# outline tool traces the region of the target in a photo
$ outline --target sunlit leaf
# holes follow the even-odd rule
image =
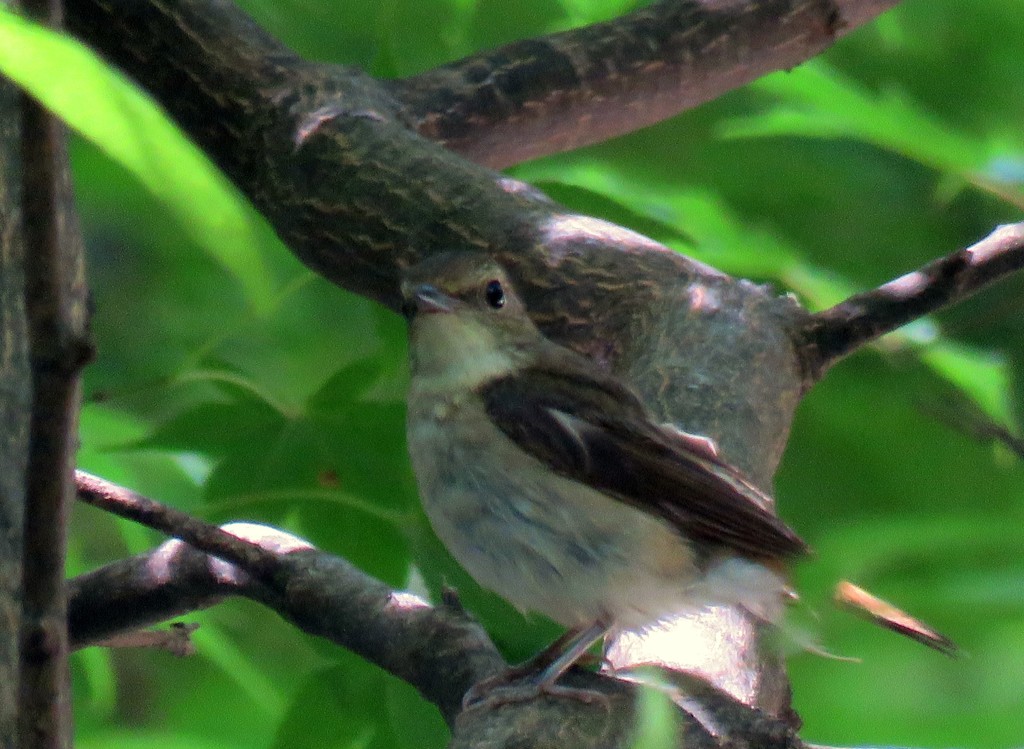
[[[938,373],[967,395],[986,414],[999,425],[1012,425],[1015,420],[1011,401],[1012,379],[1009,363],[1005,357],[989,351],[981,351],[947,339],[925,347],[921,353],[922,359]]]
[[[270,714],[283,713],[286,703],[285,697],[280,690],[261,670],[258,665],[245,655],[230,638],[213,622],[207,621],[191,634],[191,639],[196,647],[198,655],[215,664],[228,677],[238,690],[249,696],[255,708]]]
[[[190,142],[153,101],[78,42],[20,18],[6,6],[0,4],[0,70],[129,171],[178,218],[182,231],[188,234],[230,272],[244,286],[250,303],[257,311],[265,310],[272,293],[272,284],[259,254],[261,220],[240,194],[197,147]]]
[[[753,89],[768,94],[777,102],[769,111],[726,121],[718,129],[723,138],[755,138],[793,136],[834,139],[849,138],[863,141],[888,150],[944,173],[955,174],[966,182],[987,189],[995,188],[990,182],[1005,182],[999,173],[993,174],[991,164],[1016,163],[1024,156],[993,153],[986,142],[959,132],[935,115],[926,111],[894,88],[871,93],[822,62],[809,62],[787,73],[768,76],[753,84]],[[1024,206],[1024,193],[992,190],[1017,206]]]
[[[573,26],[595,23],[609,20],[625,13],[632,9],[636,4],[636,0],[559,0]]]
[[[636,718],[636,731],[630,749],[671,749],[677,746],[677,710],[668,693],[657,687],[649,687],[640,690],[639,705]],[[657,684],[660,680],[656,671],[653,670],[643,675],[645,679]]]

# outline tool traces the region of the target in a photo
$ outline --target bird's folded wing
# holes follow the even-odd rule
[[[753,557],[784,557],[806,552],[806,544],[768,509],[773,501],[737,471],[683,433],[654,424],[644,406],[633,393],[612,377],[569,375],[538,365],[486,383],[480,390],[489,418],[512,441],[556,472],[669,521],[686,535],[713,545],[723,545]]]

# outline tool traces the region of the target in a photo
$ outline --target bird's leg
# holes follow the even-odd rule
[[[520,668],[528,666],[532,669],[528,673],[536,674],[536,680],[539,685],[552,685],[598,641],[607,633],[609,626],[601,620],[590,625],[570,629],[536,656],[520,666]]]
[[[582,658],[589,648],[606,634],[610,626],[602,620],[589,625],[570,629],[542,651],[524,663],[511,667],[505,672],[476,684],[467,691],[463,699],[464,709],[494,706],[533,699],[542,694],[564,697],[590,702],[607,700],[603,694],[591,690],[560,686],[556,682],[568,669]]]

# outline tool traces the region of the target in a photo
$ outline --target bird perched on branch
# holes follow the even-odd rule
[[[610,628],[637,628],[683,608],[736,603],[764,620],[775,620],[788,591],[784,573],[785,559],[806,552],[805,543],[771,512],[772,500],[717,455],[713,442],[658,422],[630,389],[589,360],[545,338],[531,320],[503,269],[484,255],[463,253],[436,256],[411,269],[403,282],[404,309],[410,323],[411,383],[408,400],[408,443],[423,505],[434,529],[456,559],[481,585],[494,591],[521,610],[541,612],[570,631],[540,657],[531,682],[542,691],[557,692],[556,679]]]

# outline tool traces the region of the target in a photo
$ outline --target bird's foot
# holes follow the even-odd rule
[[[590,704],[601,704],[606,711],[610,711],[610,702],[608,696],[597,690],[578,687],[565,686],[539,679],[536,671],[524,673],[524,667],[511,667],[505,672],[477,683],[466,692],[463,698],[463,710],[492,709],[505,705],[531,701],[540,697],[545,696],[561,699],[570,699]]]
[[[466,692],[463,699],[463,709],[474,709],[528,701],[543,695],[574,699],[585,702],[600,702],[608,707],[608,698],[602,693],[589,689],[561,686],[556,683],[569,668],[586,657],[586,652],[609,628],[603,620],[591,624],[570,629],[548,647],[526,662],[510,668],[500,674],[477,683]]]

